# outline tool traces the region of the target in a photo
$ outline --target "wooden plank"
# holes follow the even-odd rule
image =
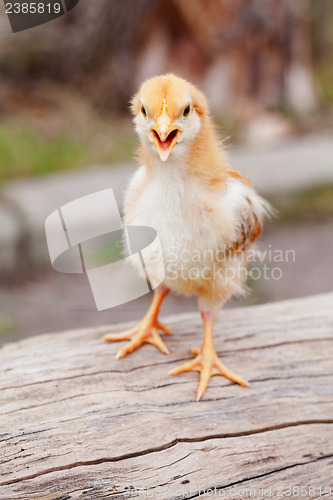
[[[148,344],[123,360],[114,360],[119,343],[104,344],[101,337],[106,331],[123,329],[125,325],[47,334],[4,346],[0,352],[0,416],[0,499],[82,499],[143,497],[172,499],[206,497],[236,498],[274,496],[288,496],[288,487],[303,487],[298,496],[304,498],[321,498],[332,490],[333,436],[333,293],[261,306],[222,311],[216,327],[215,342],[220,356],[230,368],[237,371],[250,381],[250,388],[242,388],[220,377],[213,377],[202,402],[193,401],[199,375],[193,372],[171,377],[167,373],[179,363],[191,358],[189,348],[202,342],[202,329],[199,315],[188,314],[164,319],[175,333],[165,339],[172,354],[165,356]]]

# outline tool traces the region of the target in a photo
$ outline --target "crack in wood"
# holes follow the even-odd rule
[[[27,432],[23,431],[22,433],[18,433],[14,435],[8,437],[8,434],[1,435],[0,442],[2,442],[17,438],[24,436],[27,436],[44,432],[48,432],[47,431],[56,429],[58,427],[52,427],[50,428],[33,431]]]
[[[206,488],[201,490],[196,494],[192,496],[188,496],[185,498],[189,499],[197,498],[206,492],[211,491],[217,491],[224,490],[228,488],[233,488],[231,487],[242,485],[247,482],[263,478],[287,470],[300,466],[304,466],[321,460],[325,460],[333,457],[333,453],[331,454],[327,454],[320,457],[317,457],[313,460],[306,462],[301,462],[283,467],[271,470],[271,471],[256,475],[251,477],[245,478],[241,480],[221,486],[214,486]],[[177,500],[176,498],[172,500]]]
[[[173,487],[188,483],[188,496],[200,496],[198,491],[214,483],[225,492],[235,493],[232,486],[290,483],[290,477],[297,481],[301,476],[304,484],[331,483],[331,458],[327,458],[332,450],[329,439],[333,423],[330,408],[332,371],[330,361],[333,293],[284,303],[229,311],[217,325],[215,347],[231,368],[238,358],[253,385],[250,390],[240,389],[223,379],[215,379],[200,405],[192,399],[196,374],[175,378],[165,378],[164,372],[177,363],[191,358],[188,348],[202,337],[202,326],[193,314],[175,317],[175,335],[168,338],[173,354],[166,358],[155,353],[152,347],[144,347],[142,352],[122,362],[109,364],[117,346],[106,347],[99,337],[111,328],[88,328],[81,337],[79,331],[45,335],[36,340],[23,340],[16,346],[3,346],[0,356],[3,360],[2,395],[4,396],[1,444],[2,456],[1,497],[22,498],[38,498],[61,496],[71,496],[71,490],[82,491],[86,498],[126,498],[129,489],[149,491],[155,498],[160,482],[167,487],[166,499],[182,494],[170,494]]]
[[[147,387],[140,389],[130,389],[122,388],[115,390],[116,389],[111,389],[104,391],[95,392],[83,394],[80,394],[57,400],[50,401],[42,404],[19,408],[8,412],[0,413],[0,416],[11,415],[18,412],[33,409],[35,409],[50,405],[68,401],[73,399],[99,395],[102,394],[108,394],[111,392],[130,392],[139,393],[167,387],[175,385],[183,385],[193,383],[190,381],[184,381],[180,382],[173,382]],[[269,377],[261,378],[248,379],[249,384],[254,383],[268,382],[274,380],[285,380],[302,378],[328,378],[333,377],[333,373],[329,373],[324,373],[309,374],[303,373],[294,375]],[[192,400],[187,400],[183,401],[179,401],[170,403],[164,403],[163,405],[149,404],[151,406],[160,408],[163,407],[174,406],[192,403]],[[230,397],[210,398],[206,398],[205,402],[219,401],[232,399],[231,395]],[[129,405],[127,404],[109,408],[109,410],[116,410],[125,407],[129,407]],[[228,383],[224,386],[231,385],[233,383]],[[135,404],[130,406],[143,406]]]
[[[310,420],[291,422],[252,430],[233,433],[217,434],[191,438],[177,438],[170,442],[165,444],[144,450],[130,453],[115,457],[106,457],[90,460],[80,461],[65,465],[51,468],[32,474],[0,483],[0,486],[10,485],[13,484],[63,470],[69,470],[77,467],[94,465],[98,465],[104,463],[111,463],[138,457],[145,455],[162,451],[169,449],[180,443],[196,443],[216,439],[226,439],[244,436],[248,436],[288,428],[306,425],[329,424],[333,424],[333,419],[316,420]],[[35,431],[38,432],[44,432],[42,431]]]
[[[252,379],[249,381],[250,383],[255,382],[263,382],[275,380],[284,380],[304,378],[326,378],[333,377],[333,373],[328,372],[326,373],[312,374],[302,373],[294,375],[281,376],[271,377],[264,378]]]
[[[234,350],[217,351],[219,355],[233,354],[239,352],[244,352],[257,350],[268,349],[283,346],[296,345],[316,342],[322,342],[324,341],[333,342],[333,337],[324,337],[323,338],[313,339],[301,339],[293,341],[289,341],[272,344],[255,346],[254,347],[242,348],[241,347]]]
[[[64,377],[45,380],[14,386],[0,388],[1,391],[16,389],[54,382],[58,382],[99,375],[102,375],[110,373],[126,374],[134,371],[146,369],[150,369],[155,366],[160,366],[178,363],[193,359],[193,356],[188,356],[187,354],[179,359],[175,359],[164,361],[162,360],[156,363],[145,365],[136,366],[125,370],[109,370],[86,373]],[[222,357],[224,356],[233,355],[241,352],[245,352],[265,349],[269,349],[277,347],[305,343],[310,343],[312,342],[317,343],[325,341],[333,342],[332,336],[327,338],[303,339],[304,340],[289,341],[273,344],[244,348],[238,348],[235,350],[217,350],[217,354]]]
[[[81,397],[86,397],[99,395],[104,394],[110,394],[110,392],[132,392],[137,393],[144,392],[167,387],[175,385],[182,385],[187,383],[191,383],[190,381],[186,382],[173,382],[151,386],[140,389],[134,389],[132,388],[128,389],[124,388],[116,389],[109,389],[105,391],[94,392],[83,394],[74,395],[69,397],[51,401],[37,405],[31,405],[33,406],[19,408],[8,412],[0,413],[0,418],[1,416],[10,415],[22,411],[39,408],[42,407],[63,402]],[[112,409],[118,409],[122,407],[129,406],[127,405],[121,405]],[[224,399],[231,399],[229,398],[221,398]]]

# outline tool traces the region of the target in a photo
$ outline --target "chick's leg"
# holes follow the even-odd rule
[[[149,343],[155,345],[162,353],[167,354],[169,352],[165,344],[159,335],[158,330],[162,331],[166,334],[170,334],[171,332],[168,328],[159,322],[157,318],[161,304],[170,290],[162,285],[155,290],[153,299],[148,311],[144,317],[138,325],[131,329],[121,333],[111,334],[104,336],[104,341],[114,341],[131,340],[117,352],[117,359],[125,357],[128,354],[134,351],[144,343]]]
[[[181,365],[169,373],[172,375],[176,375],[183,372],[192,371],[196,371],[200,372],[200,379],[196,395],[196,400],[199,401],[202,397],[208,385],[210,378],[215,375],[221,375],[239,384],[244,387],[248,385],[244,379],[237,375],[224,365],[219,359],[216,353],[213,342],[213,329],[216,317],[214,310],[210,311],[201,311],[203,321],[204,333],[204,339],[201,349],[195,348],[191,348],[191,353],[197,355],[194,359]]]

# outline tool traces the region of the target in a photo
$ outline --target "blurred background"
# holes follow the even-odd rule
[[[231,158],[232,165],[248,175],[259,192],[270,200],[279,211],[279,218],[266,225],[260,245],[267,258],[256,264],[261,270],[266,263],[271,272],[254,274],[248,284],[253,289],[244,304],[253,304],[302,296],[332,290],[333,220],[333,2],[329,0],[139,0],[81,0],[71,12],[42,26],[12,34],[3,3],[0,12],[0,343],[40,333],[123,321],[141,317],[150,301],[150,295],[104,312],[97,312],[87,279],[82,275],[67,275],[54,272],[49,261],[44,231],[45,218],[62,204],[107,187],[113,187],[120,207],[124,189],[135,167],[133,157],[137,143],[128,109],[129,100],[143,80],[159,73],[173,72],[193,82],[206,93],[220,134]],[[163,314],[196,310],[196,300],[170,296],[163,307]],[[271,258],[281,251],[279,262]],[[271,273],[276,266],[282,273]]]

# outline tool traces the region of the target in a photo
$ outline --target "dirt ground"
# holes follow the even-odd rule
[[[151,299],[150,294],[126,304],[105,311],[97,312],[87,278],[83,275],[68,275],[55,272],[51,268],[23,284],[0,287],[1,320],[0,318],[0,343],[15,341],[24,337],[55,331],[114,323],[141,318]],[[275,301],[325,292],[332,291],[333,273],[332,257],[333,253],[333,219],[319,222],[309,222],[292,226],[282,225],[267,227],[260,243],[260,249],[267,254],[264,262],[258,261],[254,264],[255,269],[250,280],[252,291],[248,298],[242,301],[231,300],[225,307],[238,307],[243,305]],[[193,311],[197,310],[196,297],[188,298],[171,294],[162,306],[162,315]]]

